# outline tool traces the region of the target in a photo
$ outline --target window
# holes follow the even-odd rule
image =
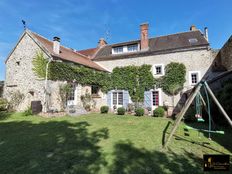
[[[191,44],[195,44],[199,41],[195,38],[191,38],[190,40],[189,38],[189,43]]]
[[[153,91],[152,95],[153,93],[153,106],[159,106],[159,91]]]
[[[99,86],[95,85],[92,85],[91,88],[91,94],[94,95],[98,95],[99,90]]]
[[[190,71],[189,74],[189,81],[190,85],[194,85],[198,83],[200,80],[200,72],[198,71]]]
[[[164,75],[164,65],[160,64],[156,64],[154,65],[153,66],[153,74],[156,75]]]
[[[128,45],[127,48],[128,52],[133,52],[138,51],[138,44],[133,44],[135,45]]]
[[[75,96],[75,86],[73,83],[71,86],[71,89],[68,95],[68,100],[74,100]]]
[[[117,105],[115,106],[119,105],[123,105],[123,92],[113,92],[113,105]]]
[[[113,48],[113,53],[116,54],[123,53],[123,47],[121,46],[122,47],[117,47]]]

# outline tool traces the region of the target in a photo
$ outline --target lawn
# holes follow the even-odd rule
[[[213,141],[209,141],[206,136],[195,131],[189,131],[189,136],[184,135],[184,123],[182,123],[169,147],[165,152],[162,148],[162,143],[163,131],[170,120],[165,118],[125,116],[118,116],[110,114],[103,115],[99,114],[91,114],[77,117],[43,118],[35,116],[23,116],[19,113],[0,119],[0,173],[53,173],[57,174],[62,173],[79,173],[83,174],[88,173],[113,173],[117,174],[122,173],[128,174],[135,173],[193,173],[203,173],[202,166],[203,166],[202,157],[205,153],[216,154],[220,154],[224,153],[232,155],[232,131],[226,130],[225,135],[213,135]]]

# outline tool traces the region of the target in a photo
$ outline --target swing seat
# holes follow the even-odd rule
[[[199,122],[203,122],[206,121],[202,118],[197,118],[197,121]]]
[[[223,134],[224,136],[224,131],[212,131],[211,129],[211,131],[203,129],[200,129],[194,128],[190,126],[187,126],[186,124],[185,128],[190,130],[194,130],[203,132],[207,132],[219,134]]]

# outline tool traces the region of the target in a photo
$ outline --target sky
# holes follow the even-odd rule
[[[21,21],[25,20],[28,28],[33,31],[38,33],[46,38],[51,39],[55,36],[61,37],[61,44],[77,50],[96,47],[99,38],[103,37],[107,38],[107,43],[114,43],[137,39],[139,39],[139,25],[145,22],[149,22],[149,36],[152,37],[188,31],[190,26],[193,24],[203,32],[204,27],[208,27],[209,35],[209,40],[211,47],[216,49],[221,48],[232,34],[232,0],[195,0],[193,1],[183,0],[109,0],[0,0],[0,80],[5,80],[5,60],[10,52],[14,47],[23,31],[23,25]]]

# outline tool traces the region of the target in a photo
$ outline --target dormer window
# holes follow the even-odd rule
[[[189,38],[189,43],[191,44],[195,44],[199,41],[195,38],[191,38],[190,40]]]
[[[118,54],[123,53],[123,46],[119,46],[121,47],[114,47],[113,50],[113,54]]]
[[[132,45],[128,45],[127,48],[128,52],[131,52],[138,51],[138,44],[134,44]]]
[[[130,44],[132,45],[128,45],[113,47],[112,50],[112,54],[118,54],[130,52],[135,52],[139,50],[139,44]]]

